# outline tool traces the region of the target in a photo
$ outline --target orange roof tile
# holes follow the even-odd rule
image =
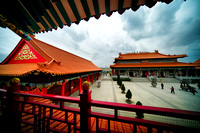
[[[78,56],[60,49],[46,43],[32,37],[31,41],[27,42],[26,40],[27,45],[28,44],[47,61],[43,62],[37,63],[28,63],[28,59],[24,64],[23,62],[19,64],[9,64],[9,61],[13,59],[16,55],[17,51],[15,48],[11,53],[2,63],[0,66],[0,75],[22,75],[32,71],[41,71],[46,73],[57,74],[70,74],[87,72],[100,71],[102,70],[90,61]]]
[[[180,58],[187,57],[187,56],[186,54],[180,55],[165,55],[158,52],[158,50],[155,50],[155,52],[145,52],[135,53],[131,53],[123,54],[119,53],[119,57],[115,58],[115,60],[124,60],[139,59],[155,59],[159,58],[157,59],[164,58]]]
[[[111,68],[121,68],[126,67],[124,68],[133,67],[139,67],[137,68],[142,67],[192,67],[196,66],[195,64],[191,63],[175,62],[158,62],[156,63],[132,63],[118,64],[110,65]]]
[[[200,57],[199,59],[194,62],[194,63],[199,64],[200,64]]]
[[[8,64],[0,65],[0,75],[3,76],[18,76],[26,74],[33,71],[37,70],[37,63],[28,63],[24,64]]]

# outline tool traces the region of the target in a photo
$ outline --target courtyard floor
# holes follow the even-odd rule
[[[196,111],[200,112],[200,90],[197,86],[197,84],[189,84],[194,87],[195,87],[198,92],[194,95],[190,92],[181,90],[180,87],[180,83],[165,83],[164,81],[164,89],[161,89],[161,85],[158,81],[157,87],[152,87],[150,82],[145,82],[123,81],[124,86],[125,84],[126,92],[129,88],[130,89],[132,93],[132,97],[131,102],[127,102],[127,97],[126,99],[125,94],[121,93],[121,90],[118,85],[116,81],[112,81],[110,76],[103,76],[105,77],[101,77],[101,86],[99,89],[97,86],[97,82],[95,82],[92,86],[91,84],[92,95],[92,99],[95,100],[106,101],[120,103],[132,104],[134,105],[139,101],[144,105],[148,106],[161,107],[168,108],[185,110]],[[167,123],[189,126],[195,126],[199,127],[200,126],[198,122],[193,122],[183,121],[183,119],[181,119],[170,117],[160,116],[149,114],[144,114],[144,119],[149,120],[153,120],[162,122]],[[109,114],[113,114],[114,116],[114,111],[115,110],[111,109],[92,107],[92,111],[97,112]],[[118,111],[118,115],[123,116],[132,117],[136,117],[136,116],[135,112],[122,111]],[[170,88],[173,86],[175,90],[175,94],[172,94]],[[71,96],[75,97],[79,97],[78,92],[78,91]],[[74,104],[69,104],[65,106],[77,107],[78,109],[78,105],[74,106]]]
[[[97,100],[113,102],[120,103],[134,104],[138,101],[142,102],[143,105],[149,106],[162,107],[169,108],[186,110],[195,111],[200,111],[200,90],[197,86],[197,84],[191,84],[191,86],[195,87],[198,92],[194,95],[190,92],[186,91],[183,91],[180,87],[180,83],[164,83],[164,89],[161,89],[161,85],[158,81],[157,87],[152,87],[150,82],[145,82],[123,81],[124,86],[125,84],[126,92],[129,88],[132,92],[132,96],[131,103],[127,103],[126,99],[125,94],[121,93],[121,90],[118,85],[116,81],[112,81],[110,76],[105,76],[101,78],[101,86],[99,89],[97,86],[97,82],[95,82],[92,86],[91,84],[92,95],[92,99]],[[175,90],[175,94],[172,94],[170,88],[173,86]],[[78,95],[78,91],[71,96],[75,97],[79,97]]]

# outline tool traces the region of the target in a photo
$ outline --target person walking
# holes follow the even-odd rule
[[[194,87],[191,87],[191,90],[190,90],[193,95],[195,95],[195,93],[198,93]]]
[[[174,93],[175,95],[174,87],[172,85],[171,89],[171,93]]]
[[[161,83],[161,88],[164,89],[164,85],[165,84]]]

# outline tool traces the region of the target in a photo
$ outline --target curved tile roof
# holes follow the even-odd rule
[[[157,59],[166,58],[164,59],[171,58],[183,58],[188,56],[186,54],[180,55],[167,55],[159,53],[158,50],[155,50],[155,52],[147,52],[131,53],[123,54],[119,53],[119,57],[115,58],[115,60],[128,60],[143,59]]]
[[[149,67],[194,67],[197,65],[193,63],[176,62],[158,62],[156,63],[132,63],[118,64],[110,65],[111,68],[132,68],[130,67],[134,68]]]
[[[1,63],[0,68],[0,75],[11,75],[13,76],[18,75],[22,75],[30,72],[35,71],[54,74],[68,74],[81,73],[88,72],[101,71],[101,69],[95,65],[90,61],[78,56],[63,50],[55,47],[32,37],[31,41],[26,41],[22,39],[20,42],[25,42],[23,43],[19,43],[18,45],[5,60]],[[42,62],[32,62],[33,59],[22,59],[21,62],[15,62],[13,61],[15,58],[20,48],[18,47],[22,47],[26,44],[32,46],[34,50],[38,52],[41,55],[35,57],[40,57],[40,56],[46,60]],[[23,55],[26,56],[28,55]]]

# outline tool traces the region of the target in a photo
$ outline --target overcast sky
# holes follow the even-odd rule
[[[151,9],[145,6],[141,6],[140,9],[134,12],[130,9],[121,15],[116,12],[110,17],[103,15],[97,20],[93,17],[87,22],[83,20],[78,24],[80,25],[72,24],[70,28],[66,26],[62,29],[59,28],[51,32],[36,34],[36,38],[40,40],[77,55],[87,59],[91,61],[99,67],[109,67],[113,62],[115,57],[118,57],[119,53],[138,52],[142,51],[149,52],[153,52],[158,49],[160,53],[167,54],[186,54],[189,56],[179,60],[182,62],[193,62],[200,58],[200,0],[187,0],[185,3],[184,0],[175,0],[168,5],[164,3],[159,2]],[[21,38],[8,29],[0,28],[0,62],[4,60],[15,47]]]

